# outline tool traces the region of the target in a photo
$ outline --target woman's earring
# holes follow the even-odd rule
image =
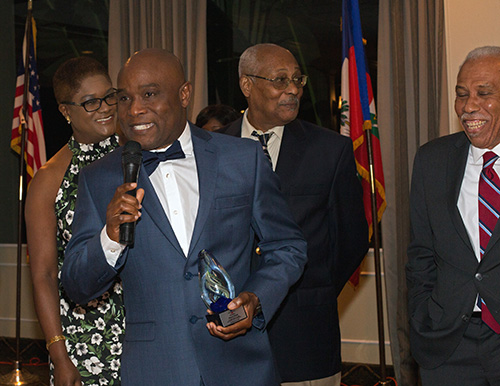
[[[68,116],[64,117],[66,118],[68,124],[71,124],[71,118]]]

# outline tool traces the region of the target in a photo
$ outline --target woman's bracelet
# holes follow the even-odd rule
[[[60,341],[65,341],[66,339],[67,338],[63,335],[57,335],[55,336],[54,336],[47,341],[46,346],[47,350],[49,350],[49,347],[54,343]]]

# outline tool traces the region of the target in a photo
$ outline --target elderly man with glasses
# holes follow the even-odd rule
[[[282,192],[287,200],[296,221],[301,228],[308,243],[308,262],[302,278],[291,289],[268,328],[270,340],[283,382],[304,385],[339,385],[341,376],[340,336],[337,306],[337,296],[368,250],[368,232],[363,207],[361,186],[356,174],[352,143],[350,139],[337,133],[297,119],[301,97],[308,78],[302,74],[295,58],[288,50],[274,44],[258,44],[247,49],[241,56],[239,64],[240,87],[248,102],[248,108],[240,119],[219,131],[227,134],[259,140],[272,168],[280,178]],[[257,245],[254,265],[260,264]]]

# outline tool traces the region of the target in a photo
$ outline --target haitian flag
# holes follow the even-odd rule
[[[377,204],[377,222],[379,222],[386,207],[385,188],[381,156],[380,144],[375,105],[370,77],[366,66],[360,20],[358,0],[343,0],[342,9],[342,51],[343,57],[341,78],[341,134],[352,138],[357,171],[363,187],[363,199],[366,219],[369,227],[369,240],[373,234],[371,202],[370,168],[365,130],[371,130],[371,134],[375,181],[374,186]],[[355,287],[359,282],[359,267],[349,280]]]

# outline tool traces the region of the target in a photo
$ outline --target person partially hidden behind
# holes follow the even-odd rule
[[[489,47],[474,48],[467,56],[458,73],[456,87],[455,110],[464,131],[433,140],[419,148],[415,158],[410,199],[411,241],[408,250],[407,277],[409,304],[411,352],[420,367],[423,386],[437,385],[500,386],[500,230],[498,223],[500,208],[500,163],[498,159],[500,152],[500,47]]]
[[[72,235],[74,209],[79,189],[78,180],[81,169],[118,147],[116,109],[117,97],[106,69],[97,61],[89,57],[77,57],[69,60],[60,65],[53,77],[53,87],[59,110],[71,126],[73,134],[67,145],[60,149],[36,174],[30,185],[27,196],[25,214],[31,273],[34,291],[34,302],[39,321],[45,336],[50,357],[50,385],[120,385],[119,371],[124,331],[124,314],[121,283],[118,279],[110,282],[104,294],[77,304],[71,301],[60,282],[59,275],[63,263],[65,249]]]
[[[215,131],[225,126],[239,118],[242,115],[232,107],[227,105],[221,104],[213,104],[215,105],[210,105],[201,110],[197,116],[196,120],[195,125],[209,131]]]
[[[100,294],[119,274],[123,281],[127,319],[121,371],[123,386],[160,386],[279,385],[279,378],[265,329],[290,287],[300,276],[306,261],[306,243],[279,190],[279,183],[257,143],[209,132],[188,123],[185,117],[193,86],[184,80],[184,71],[178,59],[172,54],[160,49],[145,49],[133,55],[122,68],[118,77],[118,117],[124,136],[140,143],[147,157],[166,149],[178,158],[159,161],[156,169],[141,165],[138,183],[123,183],[121,148],[83,170],[80,176],[80,189],[74,221],[74,234],[67,250],[62,277],[65,290],[76,302],[83,302]],[[228,327],[205,322],[206,308],[201,298],[198,277],[198,253],[204,249],[211,251],[231,277],[238,295],[229,305],[229,309],[243,307],[249,317]],[[137,221],[133,247],[118,244],[120,224]],[[261,240],[262,264],[251,272],[251,256],[255,234]],[[137,187],[137,196],[126,194]]]
[[[268,328],[271,345],[276,358],[280,374],[284,382],[302,385],[339,385],[341,378],[340,334],[337,307],[337,297],[349,278],[359,265],[368,250],[368,230],[363,207],[361,185],[357,177],[351,140],[335,132],[298,119],[299,104],[308,78],[301,71],[294,56],[287,50],[274,44],[259,44],[249,48],[241,55],[239,65],[240,87],[248,102],[248,107],[242,118],[224,128],[219,132],[260,142],[281,183],[281,189],[308,243],[308,263],[302,277],[292,288]],[[247,164],[246,168],[252,168],[252,164]]]

